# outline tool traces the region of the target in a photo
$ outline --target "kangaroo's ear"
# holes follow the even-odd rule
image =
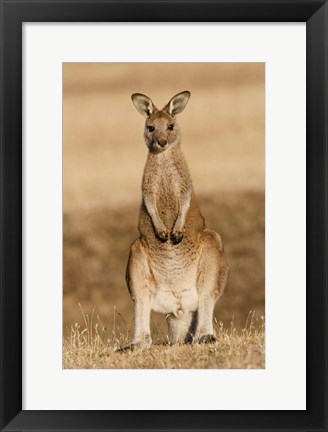
[[[172,116],[176,116],[174,115],[178,114],[183,111],[187,104],[189,100],[191,93],[188,91],[184,91],[174,96],[169,102],[166,106],[165,108],[169,113]]]
[[[156,109],[150,98],[142,94],[137,93],[133,93],[135,94],[132,94],[131,98],[135,106],[140,113],[146,118],[148,118]]]

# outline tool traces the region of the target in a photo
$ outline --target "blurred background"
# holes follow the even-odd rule
[[[144,119],[131,103],[131,94],[137,92],[147,94],[160,110],[173,95],[184,90],[191,90],[191,98],[186,109],[178,118],[182,134],[182,148],[188,163],[199,204],[208,226],[219,232],[223,240],[230,267],[230,274],[225,294],[216,305],[215,318],[228,327],[233,320],[236,328],[242,328],[245,324],[249,311],[255,311],[258,316],[264,315],[265,295],[264,264],[265,198],[264,194],[265,182],[265,63],[64,63],[63,68],[64,234],[64,282],[63,315],[64,334],[75,322],[83,324],[83,319],[79,306],[79,302],[85,313],[91,314],[94,307],[105,328],[131,332],[133,328],[133,306],[125,282],[125,271],[130,245],[138,236],[137,224],[141,197],[141,182],[147,151],[143,138]],[[163,315],[153,314],[152,321],[154,330],[163,329]]]

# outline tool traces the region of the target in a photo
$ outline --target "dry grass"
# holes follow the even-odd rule
[[[206,345],[187,345],[171,346],[166,342],[161,342],[165,337],[160,326],[153,335],[154,345],[148,350],[129,351],[122,353],[115,353],[115,348],[119,347],[131,339],[130,331],[125,331],[118,328],[109,332],[103,325],[99,317],[94,315],[94,308],[91,316],[84,315],[84,326],[82,327],[77,323],[69,329],[68,336],[64,339],[63,354],[63,367],[70,369],[101,369],[105,368],[128,369],[237,369],[256,369],[265,367],[265,333],[264,318],[256,318],[254,312],[250,312],[245,326],[241,331],[237,331],[232,321],[230,328],[225,328],[222,322],[215,322],[217,337],[217,342]]]

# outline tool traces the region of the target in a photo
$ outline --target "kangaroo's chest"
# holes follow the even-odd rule
[[[170,165],[166,167],[165,166],[160,170],[157,176],[156,183],[157,193],[158,199],[177,199],[178,197],[179,190],[181,186],[182,180],[180,175],[177,169],[174,165]]]
[[[179,209],[179,198],[181,187],[181,179],[179,174],[177,170],[174,166],[168,166],[170,167],[163,168],[158,175],[156,187],[157,188],[156,199],[156,203],[158,212],[161,218],[168,228],[172,228],[177,217]]]

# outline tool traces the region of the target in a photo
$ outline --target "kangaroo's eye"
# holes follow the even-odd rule
[[[149,132],[153,132],[155,128],[154,126],[147,126],[147,128]]]
[[[174,128],[174,124],[170,124],[168,127],[169,130],[173,130]]]

